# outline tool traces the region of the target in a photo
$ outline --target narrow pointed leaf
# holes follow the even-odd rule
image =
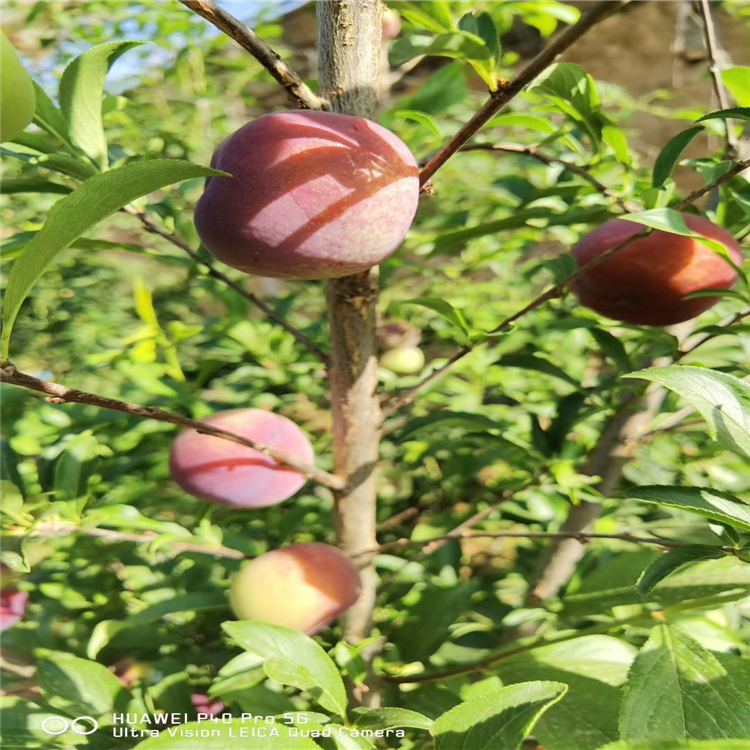
[[[3,307],[2,359],[7,358],[11,331],[21,305],[37,281],[56,256],[97,223],[137,198],[179,181],[223,173],[188,162],[177,160],[151,160],[130,163],[111,171],[91,177],[70,194],[57,202],[49,212],[43,227],[28,244],[23,254],[15,261],[8,278]]]

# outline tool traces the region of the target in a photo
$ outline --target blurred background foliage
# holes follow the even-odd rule
[[[96,624],[131,617],[151,606],[178,599],[183,606],[159,621],[136,622],[104,642],[96,657],[104,664],[146,663],[145,686],[177,673],[204,690],[231,656],[219,626],[230,614],[222,596],[239,561],[170,549],[176,541],[224,545],[254,555],[292,541],[333,541],[331,492],[312,484],[279,507],[243,512],[195,501],[170,481],[166,462],[174,427],[80,405],[55,406],[21,389],[3,387],[3,508],[6,530],[60,527],[59,537],[8,537],[5,545],[31,568],[21,585],[32,594],[27,617],[3,638],[22,663],[38,648],[86,654]],[[509,492],[519,491],[483,524],[485,531],[558,529],[572,501],[601,500],[580,470],[613,410],[637,385],[618,376],[677,350],[674,333],[631,327],[599,318],[567,295],[524,317],[509,333],[478,349],[426,391],[413,407],[388,419],[378,473],[381,540],[426,538],[449,530]],[[470,335],[491,329],[567,272],[565,252],[588,228],[618,213],[618,202],[658,200],[650,187],[654,145],[634,121],[668,122],[675,132],[711,107],[710,80],[690,67],[706,96],[690,106],[673,104],[680,88],[651,88],[646,96],[597,73],[599,133],[564,113],[542,92],[529,90],[484,128],[477,141],[529,146],[582,167],[612,192],[605,195],[581,175],[525,154],[475,151],[457,155],[438,175],[434,195],[425,198],[404,247],[382,267],[381,325],[402,321],[418,336],[429,363],[441,363]],[[170,243],[143,231],[136,219],[120,212],[60,257],[37,284],[14,328],[13,361],[20,370],[85,390],[198,418],[239,405],[275,410],[299,423],[314,442],[321,467],[331,469],[328,391],[321,363],[235,292],[208,276]],[[3,24],[34,78],[53,94],[65,64],[89,46],[114,39],[146,40],[114,63],[108,81],[104,118],[112,165],[143,158],[181,158],[206,165],[216,144],[251,118],[288,105],[257,62],[177,2],[9,2],[3,4]],[[432,665],[476,659],[495,646],[504,630],[525,619],[557,617],[521,607],[526,585],[545,543],[534,539],[456,540],[404,568],[414,549],[381,555],[376,562],[387,583],[379,599],[375,625],[389,639],[381,659],[397,664],[431,658]],[[390,57],[381,119],[423,160],[469,119],[486,97],[486,85],[463,61],[434,57],[403,61],[403,41],[423,32],[404,3],[393,3],[403,13],[401,38],[383,50]],[[705,424],[692,413],[674,431],[650,433],[625,470],[625,484],[708,485],[750,499],[749,462],[706,438]],[[503,42],[497,69],[506,78],[561,24],[576,21],[581,3],[531,2],[448,2],[455,17],[476,8],[490,13]],[[316,85],[309,5],[282,18],[296,4],[243,3],[235,12]],[[620,499],[627,489],[605,501],[597,532],[645,529],[672,538],[716,545],[720,540],[700,519],[680,511]],[[323,284],[248,278],[229,269],[227,274],[257,294],[322,348],[327,341]],[[607,592],[633,581],[656,554],[617,540],[591,544],[567,593]],[[19,193],[2,196],[3,256],[10,265],[29,233],[39,230],[58,194]],[[168,228],[198,248],[191,212],[203,186],[191,179],[140,202]],[[718,651],[745,652],[750,631],[747,609],[718,609],[690,626],[694,637]],[[744,377],[750,353],[750,328],[740,325],[683,360]],[[702,183],[721,160],[721,125],[717,120],[675,177],[681,189]],[[702,207],[736,234],[748,223],[748,183],[738,177]],[[472,680],[464,678],[406,694],[401,703],[434,716],[465,696]],[[624,615],[643,604],[602,599],[564,618],[565,625],[580,628],[605,613]],[[66,533],[70,525],[159,534],[149,545]],[[3,177],[34,176],[73,188],[70,178],[18,159],[3,158]],[[214,691],[228,703],[255,712],[260,697],[250,678],[238,688]],[[747,28],[747,3],[725,3],[722,26]],[[716,324],[742,306],[729,297],[699,319],[699,326]],[[429,306],[410,300],[446,300],[466,321],[465,331]],[[384,395],[418,382],[382,369]],[[624,628],[624,640],[639,647],[649,635],[646,627]],[[668,395],[660,419],[682,409],[685,402]],[[5,687],[24,696],[25,682],[13,672]],[[616,738],[608,723],[589,742]],[[732,50],[737,65],[749,63],[746,47]],[[517,665],[526,680],[534,677],[533,664]],[[593,700],[602,683],[580,688]],[[660,37],[663,58],[669,61],[669,38]],[[626,18],[637,24],[638,6]]]

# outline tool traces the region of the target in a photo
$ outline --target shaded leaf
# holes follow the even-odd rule
[[[42,228],[28,244],[23,254],[15,261],[8,278],[3,307],[2,358],[7,358],[11,331],[21,305],[34,285],[57,255],[71,245],[73,241],[100,221],[137,198],[178,181],[223,173],[188,162],[176,160],[150,160],[131,163],[88,179],[69,195],[63,198],[52,207]]]
[[[627,496],[652,503],[681,509],[750,532],[750,506],[731,494],[708,488],[654,485],[656,486],[638,486],[627,490]]]
[[[656,559],[643,573],[637,583],[638,592],[645,595],[651,592],[655,585],[672,573],[688,563],[697,561],[722,558],[725,553],[718,549],[704,545],[685,545],[668,550]]]
[[[679,629],[660,624],[652,631],[652,635],[637,656],[630,673],[623,704],[620,723],[622,739],[634,741],[689,739],[707,740],[723,738],[750,739],[750,701],[734,684],[715,656]]]
[[[709,434],[726,447],[743,455],[750,456],[750,386],[732,375],[704,368],[684,365],[680,366],[671,366],[647,369],[628,374],[627,378],[638,378],[658,383],[674,391],[696,408],[707,422]]]
[[[333,661],[313,639],[298,631],[261,622],[242,621],[223,623],[222,627],[242,648],[264,658],[264,669],[269,678],[284,685],[292,685],[307,692],[324,708],[340,716],[345,715],[347,699],[343,681]]]
[[[433,725],[436,750],[500,750],[516,750],[541,713],[565,694],[567,688],[564,684],[552,682],[527,682],[505,687],[463,703],[440,716]]]
[[[697,135],[705,129],[701,126],[696,126],[684,131],[683,131],[672,137],[656,158],[653,169],[652,182],[652,186],[659,189],[671,175],[684,150]]]

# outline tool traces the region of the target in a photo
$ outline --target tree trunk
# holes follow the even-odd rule
[[[378,458],[381,418],[377,396],[376,307],[379,293],[378,269],[326,282],[331,345],[329,374],[333,419],[333,449],[335,472],[346,479],[346,488],[335,493],[335,518],[337,542],[346,553],[353,555],[376,545],[376,496],[373,472]],[[380,78],[382,4],[379,0],[326,0],[317,4],[320,93],[331,101],[332,111],[373,119],[377,108]],[[343,619],[346,638],[353,643],[369,635],[376,590],[375,570],[369,567],[361,571],[363,587],[360,599]],[[378,704],[378,693],[371,681],[367,691],[353,697],[373,707]]]

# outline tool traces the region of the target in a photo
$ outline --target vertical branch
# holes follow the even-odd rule
[[[376,545],[376,494],[373,471],[378,457],[381,417],[377,397],[376,306],[379,292],[378,269],[326,282],[331,343],[329,374],[333,417],[333,451],[336,470],[346,480],[346,488],[335,493],[336,540],[346,553],[353,556]],[[329,0],[317,3],[320,92],[330,100],[333,111],[368,118],[373,118],[378,104],[382,6],[380,0]],[[362,570],[362,596],[344,619],[346,638],[357,642],[368,634],[376,590],[376,576],[372,566]],[[372,706],[378,703],[377,691],[371,686],[369,692],[359,698]]]
[[[722,80],[721,70],[722,62],[721,58],[726,58],[726,53],[720,46],[716,32],[710,7],[708,0],[700,0],[699,5],[703,22],[705,41],[709,59],[709,70],[712,77],[719,108],[723,110],[728,109],[730,105],[728,96]],[[737,156],[737,141],[729,120],[724,120],[724,126],[726,130],[726,154],[731,157]]]

